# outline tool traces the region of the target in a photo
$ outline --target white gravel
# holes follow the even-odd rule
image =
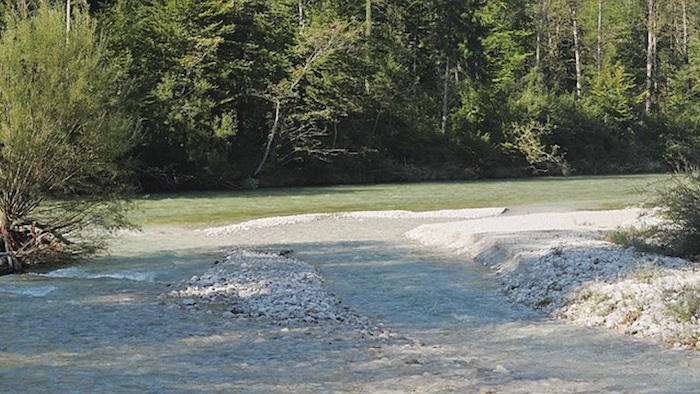
[[[345,219],[407,219],[411,218],[418,219],[444,218],[463,219],[473,219],[500,215],[506,211],[506,208],[481,208],[477,209],[465,209],[443,210],[421,212],[417,212],[402,210],[380,211],[360,211],[352,212],[307,214],[276,217],[258,219],[232,225],[210,228],[203,230],[208,236],[217,236],[229,234],[241,231],[286,225],[306,223],[328,218]]]
[[[530,214],[439,224],[423,225],[405,235],[409,238],[431,246],[448,248],[493,268],[501,281],[501,288],[511,301],[581,325],[617,330],[638,337],[649,338],[679,347],[700,348],[700,274],[696,265],[682,259],[641,253],[602,240],[605,234],[622,226],[641,225],[650,221],[650,212],[638,209],[612,211]]]
[[[339,325],[346,326],[357,331],[359,337],[383,340],[396,339],[405,340],[381,325],[376,325],[368,318],[346,306],[333,294],[327,291],[323,279],[316,268],[305,262],[285,256],[286,252],[278,253],[243,250],[234,250],[222,262],[218,262],[211,268],[201,275],[195,276],[179,284],[163,298],[173,300],[179,307],[195,312],[218,313],[225,319],[238,320],[263,320],[284,328],[313,325]]]

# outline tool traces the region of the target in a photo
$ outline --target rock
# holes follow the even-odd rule
[[[499,364],[499,366],[498,364],[494,370],[494,372],[498,373],[505,374],[509,373],[510,371],[503,366]]]
[[[245,313],[245,310],[242,308],[238,306],[233,306],[230,310],[231,313],[234,314],[241,314]]]

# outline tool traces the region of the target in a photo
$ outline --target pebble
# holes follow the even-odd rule
[[[235,250],[204,273],[193,276],[179,284],[170,287],[170,291],[160,298],[173,300],[187,310],[195,312],[203,311],[210,314],[213,309],[224,319],[233,321],[262,320],[282,327],[279,332],[289,332],[289,326],[347,326],[357,330],[362,338],[387,341],[392,340],[407,340],[403,337],[392,333],[381,324],[373,324],[371,320],[343,304],[339,298],[327,290],[318,269],[307,263],[290,257],[288,253],[272,253],[244,250]]]
[[[510,372],[508,369],[503,366],[499,364],[499,366],[498,364],[494,370],[494,372],[504,374],[506,374]]]

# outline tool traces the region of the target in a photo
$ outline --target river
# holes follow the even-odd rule
[[[149,228],[143,233],[128,233],[115,243],[110,257],[48,274],[0,277],[0,333],[0,392],[136,392],[140,393],[289,392],[402,393],[406,392],[543,393],[697,393],[700,389],[700,354],[633,339],[617,333],[573,326],[509,304],[498,291],[497,278],[486,268],[444,251],[427,249],[402,238],[405,232],[428,220],[406,219],[376,219],[356,220],[327,218],[307,223],[238,232],[227,236],[207,237],[204,232],[181,228]],[[161,303],[158,299],[171,285],[207,269],[228,247],[243,246],[273,250],[292,249],[296,257],[318,266],[330,290],[351,307],[411,341],[407,342],[372,342],[333,327],[281,327],[261,322],[232,322],[217,314],[193,313]]]

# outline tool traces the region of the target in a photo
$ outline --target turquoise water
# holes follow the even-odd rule
[[[287,392],[440,392],[559,393],[563,392],[692,393],[700,386],[700,355],[632,339],[616,333],[574,327],[510,305],[498,291],[496,279],[488,269],[442,251],[426,249],[405,240],[402,235],[425,220],[388,219],[354,220],[328,218],[314,222],[240,232],[223,237],[206,237],[204,233],[168,228],[153,229],[143,234],[127,234],[113,249],[113,256],[94,263],[42,275],[0,277],[0,305],[2,341],[0,345],[0,392],[132,392],[136,393]],[[295,256],[313,263],[320,269],[330,290],[348,305],[411,340],[410,344],[377,343],[358,338],[357,333],[331,326],[292,327],[287,330],[261,322],[232,322],[217,314],[191,313],[159,302],[158,298],[174,283],[204,271],[229,248],[238,246],[295,250]]]
[[[141,209],[134,212],[133,219],[142,224],[176,224],[200,226],[214,224],[227,224],[256,218],[307,213],[400,209],[418,211],[446,209],[490,207],[504,207],[528,209],[582,209],[621,208],[645,202],[664,181],[669,179],[669,175],[631,175],[561,178],[539,178],[519,180],[497,180],[462,182],[442,182],[409,184],[355,185],[278,189],[265,189],[243,192],[208,192],[150,195],[136,200]]]

